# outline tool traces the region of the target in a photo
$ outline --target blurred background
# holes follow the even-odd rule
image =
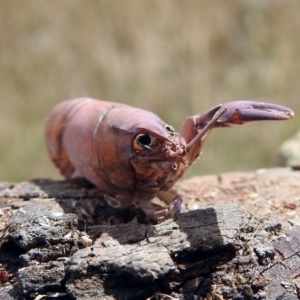
[[[153,111],[178,130],[186,117],[206,110],[220,103],[242,99],[273,102],[289,106],[295,110],[296,118],[286,122],[262,122],[239,128],[229,129],[217,129],[212,133],[203,150],[203,154],[187,176],[238,170],[247,170],[272,166],[281,143],[296,132],[300,126],[299,116],[300,110],[300,2],[296,0],[281,1],[267,0],[213,0],[209,1],[151,0],[114,1],[108,0],[53,0],[49,1],[31,0],[2,0],[0,7],[0,181],[17,181],[40,177],[60,178],[57,170],[52,166],[47,155],[43,134],[43,119],[54,104],[66,99],[85,96],[122,102]]]

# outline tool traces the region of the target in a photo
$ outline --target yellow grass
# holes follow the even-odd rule
[[[43,135],[43,118],[54,104],[68,98],[83,96],[120,101],[154,111],[178,130],[186,116],[195,114],[223,102],[241,99],[249,99],[275,102],[290,106],[300,114],[300,2],[296,0],[279,1],[273,0],[224,1],[220,0],[202,1],[156,0],[88,0],[53,0],[49,1],[33,0],[5,0],[0,3],[0,180],[26,180],[35,177],[58,177],[58,173],[50,163],[46,153]],[[278,123],[265,122],[231,130],[215,130],[204,148],[204,154],[193,168],[193,174],[215,173],[223,171],[244,170],[271,166],[277,150],[282,141],[300,128],[298,115],[293,121]]]

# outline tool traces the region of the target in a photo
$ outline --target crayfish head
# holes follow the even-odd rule
[[[172,128],[165,124],[164,128],[165,132],[163,134],[145,129],[137,133],[132,140],[132,148],[133,154],[130,161],[135,171],[138,182],[138,189],[137,189],[139,197],[149,199],[157,194],[157,192],[161,190],[168,190],[174,183],[178,177],[182,163],[185,163],[184,159],[186,152],[186,147],[179,135],[172,130]]]
[[[134,154],[149,160],[150,161],[159,161],[163,160],[172,161],[177,161],[179,162],[183,160],[183,157],[186,153],[186,145],[179,136],[174,130],[172,126],[166,124],[164,127],[166,131],[164,135],[159,134],[156,132],[144,129],[136,134],[132,142],[132,147]]]

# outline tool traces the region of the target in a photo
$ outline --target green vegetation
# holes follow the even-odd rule
[[[5,0],[0,3],[0,180],[26,180],[35,177],[58,177],[58,173],[48,160],[43,137],[43,118],[55,103],[70,98],[84,96],[123,102],[153,111],[178,130],[186,116],[195,114],[223,102],[241,99],[268,101],[287,105],[300,113],[300,20],[299,16],[300,2],[296,0],[283,1],[257,0],[250,1],[216,0],[209,1],[145,0],[119,1],[101,0],[53,0],[49,1],[31,0]],[[280,143],[299,129],[299,118],[289,122],[253,124],[247,127],[229,130],[223,129],[215,130],[204,148],[204,154],[192,169],[193,174],[200,174],[251,169],[271,166]]]

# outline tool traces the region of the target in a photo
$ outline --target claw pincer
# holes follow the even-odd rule
[[[223,110],[223,113],[217,119],[213,127],[230,127],[236,125],[243,125],[243,124],[255,121],[272,120],[286,120],[291,118],[294,116],[294,112],[289,108],[279,105],[271,103],[249,101],[243,100],[238,101],[234,101],[219,105],[209,110],[203,114],[195,117],[197,118],[196,125],[197,127],[201,128],[213,119],[214,115]]]
[[[45,129],[48,151],[52,160],[66,178],[81,175],[99,187],[108,203],[115,207],[139,207],[152,218],[169,217],[180,211],[182,199],[172,187],[175,183],[200,154],[203,144],[213,128],[240,125],[255,121],[268,120],[286,120],[292,118],[295,112],[286,107],[270,103],[247,101],[235,101],[219,105],[200,115],[188,117],[182,126],[181,133],[177,134],[172,127],[164,122],[156,115],[151,112],[114,102],[100,101],[87,98],[82,98],[65,101],[55,106],[48,116],[45,123]],[[156,195],[170,207],[157,211],[150,202]]]
[[[271,120],[285,120],[293,117],[294,113],[291,109],[278,105],[270,103],[257,102],[249,101],[237,101],[233,102],[230,102],[221,107],[226,107],[226,112],[218,119],[218,123],[223,124],[233,124],[242,125],[242,124],[254,121]]]

